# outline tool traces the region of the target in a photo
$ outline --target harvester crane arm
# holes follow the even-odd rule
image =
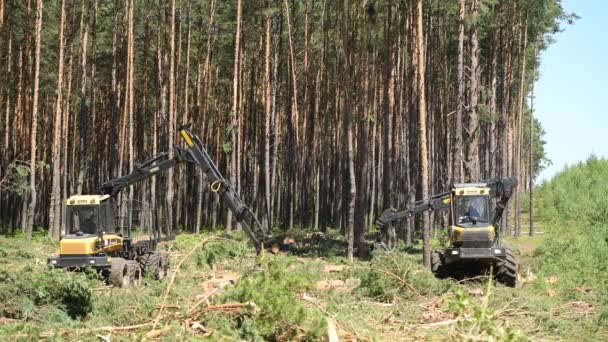
[[[183,162],[187,162],[194,163],[186,150],[176,145],[174,147],[174,157],[169,160],[167,152],[163,152],[147,160],[137,164],[134,169],[129,174],[115,178],[104,183],[98,188],[98,192],[103,195],[111,195],[109,196],[114,197],[123,189],[133,184],[147,179],[152,177],[158,173],[166,170],[174,166]]]
[[[187,146],[186,148],[174,145],[174,158],[169,159],[166,152],[161,153],[137,165],[131,173],[111,180],[101,185],[97,190],[102,194],[114,197],[123,189],[133,184],[147,179],[162,171],[166,170],[183,162],[194,164],[201,168],[211,183],[211,191],[218,193],[233,213],[247,235],[259,253],[261,245],[268,235],[268,228],[261,224],[251,209],[244,204],[230,183],[224,178],[204,147],[199,137],[190,130],[188,125],[183,125],[179,131]]]
[[[497,198],[496,206],[492,216],[492,225],[496,227],[499,223],[502,217],[503,212],[506,208],[507,204],[513,193],[513,189],[517,186],[518,182],[517,177],[508,177],[504,178],[498,178],[487,181],[487,187],[490,188],[490,196],[493,198]]]
[[[425,211],[443,210],[449,207],[450,199],[450,192],[446,192],[435,195],[428,199],[415,202],[412,206],[401,210],[397,210],[391,207],[385,210],[379,218],[377,219],[376,224],[381,228],[388,224],[392,223],[394,221],[399,220],[404,218],[408,219],[414,217],[417,213]]]
[[[403,219],[409,219],[414,217],[418,213],[425,211],[443,210],[450,207],[450,193],[447,192],[434,195],[428,199],[417,201],[411,206],[404,209],[398,210],[392,207],[385,210],[382,214],[376,221],[381,236],[385,237],[385,241],[377,241],[374,248],[393,250],[396,245],[396,235],[394,229],[391,225],[392,222]]]
[[[247,235],[259,253],[261,245],[268,235],[268,228],[260,223],[254,212],[244,204],[231,184],[224,178],[215,164],[207,152],[198,136],[191,131],[188,124],[179,128],[179,132],[188,146],[187,150],[193,162],[201,168],[211,183],[211,190],[219,194],[229,208],[234,214],[236,219],[241,225],[243,230]]]

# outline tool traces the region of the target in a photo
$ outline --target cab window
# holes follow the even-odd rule
[[[489,198],[486,196],[462,196],[457,198],[456,205],[457,221],[459,224],[466,223],[472,223],[473,221],[485,223],[489,223]]]
[[[98,218],[98,206],[68,206],[66,213],[66,222],[68,226],[68,231],[71,233],[75,233],[79,231],[86,234],[97,234]]]

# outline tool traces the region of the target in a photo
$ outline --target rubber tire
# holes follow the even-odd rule
[[[126,259],[120,258],[112,258],[111,265],[108,278],[108,283],[116,287],[123,288],[128,288],[130,284],[130,279],[129,266]]]
[[[130,282],[130,286],[135,287],[140,287],[142,282],[142,275],[143,273],[141,267],[138,262],[137,262],[133,260],[129,260],[125,263],[127,263],[128,271]]]
[[[445,258],[442,251],[433,250],[431,254],[431,270],[437,278],[443,279],[448,277],[449,273],[447,267],[445,263]]]
[[[497,281],[507,286],[511,287],[515,287],[520,280],[520,264],[518,258],[514,254],[512,250],[508,248],[505,248],[506,257],[502,261],[498,262],[496,266],[495,277]]]
[[[163,254],[156,252],[151,252],[143,255],[140,260],[142,268],[146,274],[150,274],[154,279],[158,280],[162,280],[166,275],[166,259]]]

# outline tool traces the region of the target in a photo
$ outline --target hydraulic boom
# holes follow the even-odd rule
[[[174,145],[174,158],[168,159],[168,153],[163,152],[137,165],[131,173],[111,180],[101,185],[98,190],[100,194],[114,197],[123,189],[135,183],[148,179],[159,173],[184,162],[193,164],[201,168],[211,183],[211,190],[219,195],[233,213],[254,246],[259,251],[261,244],[267,236],[269,229],[260,223],[253,211],[243,203],[231,184],[224,178],[204,147],[199,137],[190,130],[188,124],[180,127],[179,131],[187,146],[186,148]]]

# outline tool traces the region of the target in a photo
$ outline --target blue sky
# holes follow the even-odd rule
[[[592,153],[598,156],[608,157],[608,19],[608,0],[563,0],[563,6],[566,12],[573,12],[581,17],[574,25],[564,26],[565,31],[554,36],[556,42],[541,54],[540,78],[535,86],[535,115],[541,122],[546,132],[546,151],[553,164],[541,173],[539,181],[550,178],[566,166],[587,158]]]

